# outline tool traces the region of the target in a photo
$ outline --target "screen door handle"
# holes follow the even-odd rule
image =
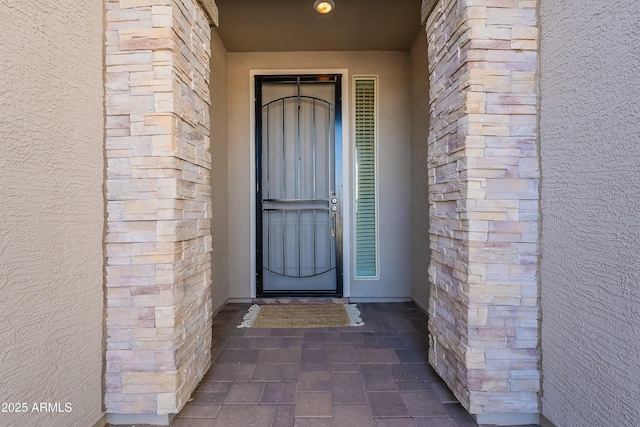
[[[332,218],[332,237],[336,237],[336,230],[337,224],[336,225],[337,218],[336,220],[338,209],[339,211],[338,204],[339,200],[334,196],[330,198],[330,214]]]

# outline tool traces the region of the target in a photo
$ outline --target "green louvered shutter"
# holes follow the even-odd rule
[[[376,184],[375,180],[376,174],[375,166],[376,132],[376,83],[375,79],[355,79],[355,132],[356,154],[356,202],[355,206],[356,224],[355,236],[356,242],[356,277],[377,277],[376,206]]]

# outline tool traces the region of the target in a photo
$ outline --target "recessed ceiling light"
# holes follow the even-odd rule
[[[335,4],[333,0],[316,0],[314,3],[314,8],[318,13],[323,14],[327,14],[332,11],[335,7]]]

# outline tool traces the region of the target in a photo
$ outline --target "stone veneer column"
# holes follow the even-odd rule
[[[482,423],[510,424],[536,422],[538,413],[539,369],[539,293],[537,283],[537,261],[539,164],[537,150],[537,88],[536,81],[538,36],[536,0],[441,0],[422,2],[428,37],[431,123],[428,154],[432,261],[430,268],[431,296],[429,308],[430,361],[468,411]]]
[[[111,422],[132,421],[168,421],[168,414],[179,412],[211,364],[211,289],[210,253],[212,245],[210,229],[211,207],[209,136],[209,94],[210,20],[216,20],[217,11],[212,0],[201,3],[191,0],[106,0],[106,145],[107,175],[106,190],[108,218],[106,242],[106,339],[105,406]]]

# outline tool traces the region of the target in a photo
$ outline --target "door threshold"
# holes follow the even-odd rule
[[[259,305],[280,304],[280,305],[295,304],[347,304],[349,303],[349,298],[343,297],[330,298],[316,297],[284,297],[286,298],[278,297],[266,298],[254,298],[252,302]]]

